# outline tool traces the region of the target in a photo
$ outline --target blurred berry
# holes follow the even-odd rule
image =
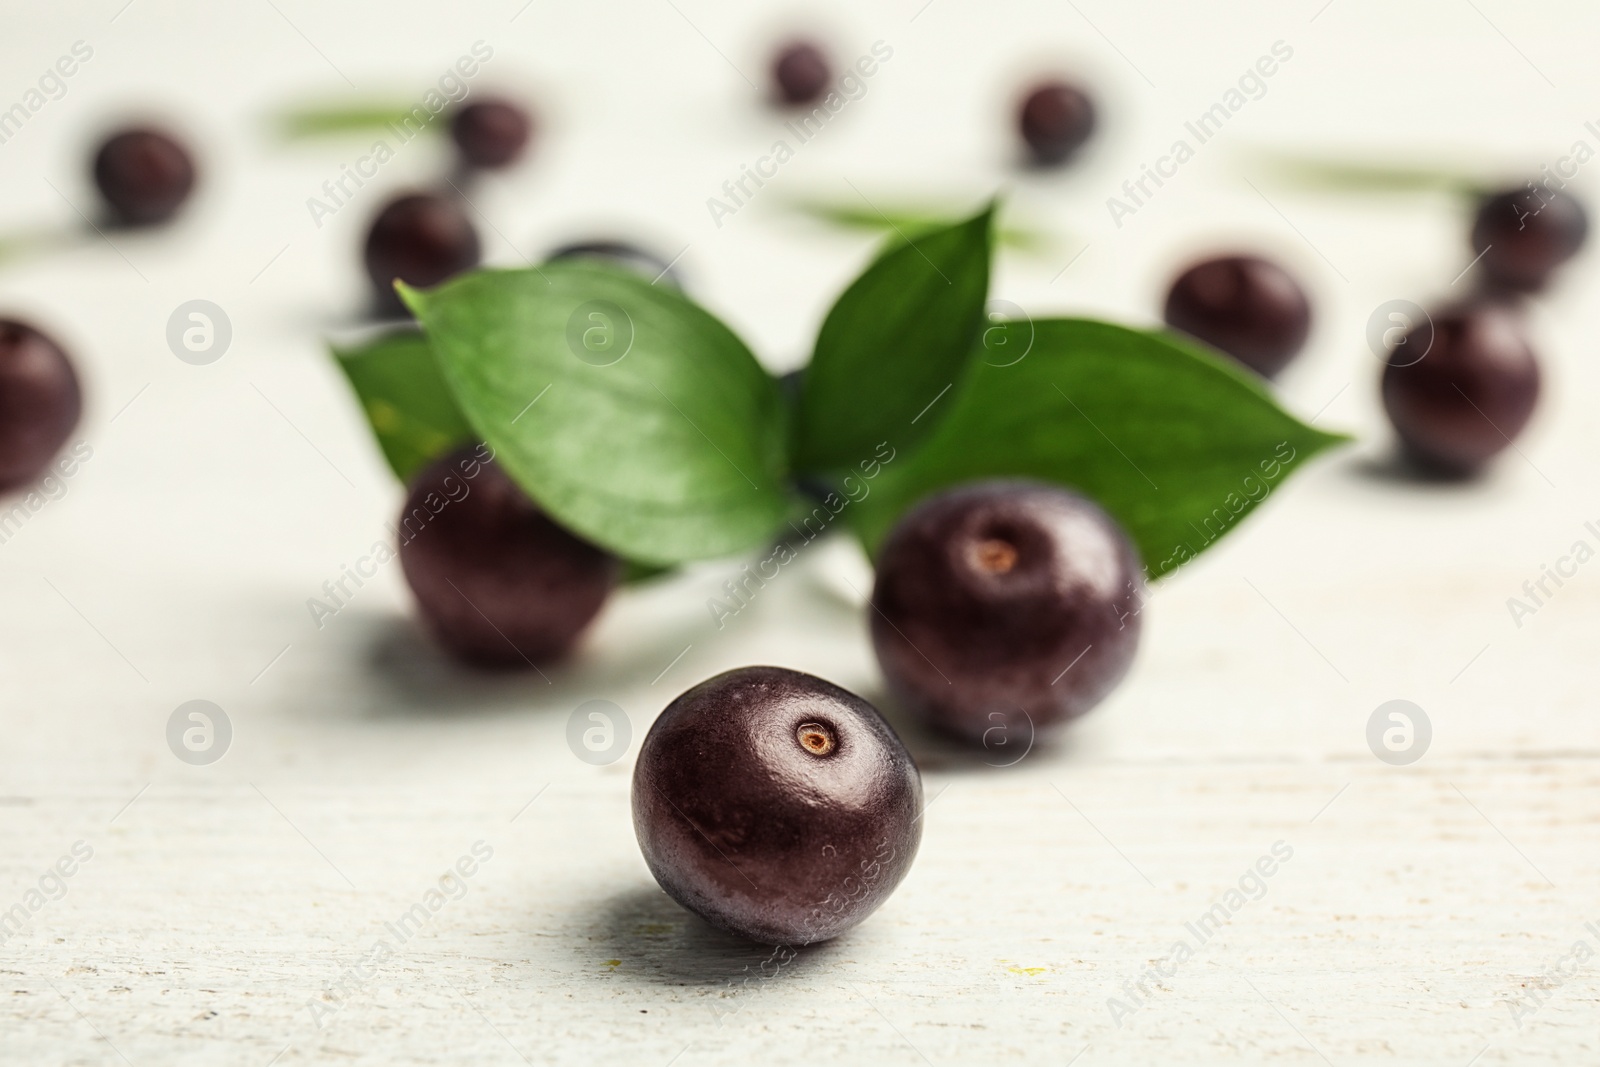
[[[136,128],[115,133],[102,144],[95,156],[93,170],[96,185],[117,223],[132,226],[154,225],[169,220],[187,199],[195,183],[196,170],[188,150],[169,134],[150,128]]]
[[[484,460],[478,446],[468,446],[438,459],[413,477],[401,521],[400,563],[429,629],[441,645],[462,661],[489,667],[519,667],[551,661],[567,653],[607,599],[620,574],[617,559],[553,522],[493,460]]]
[[[1094,132],[1096,116],[1092,101],[1080,88],[1063,82],[1049,82],[1035,87],[1025,98],[1019,110],[1018,122],[1021,135],[1031,151],[1034,161],[1041,165],[1055,165],[1065,162],[1077,152]]]
[[[1273,262],[1254,256],[1230,256],[1208,260],[1192,266],[1175,280],[1167,298],[1164,315],[1167,324],[1228,354],[1265,377],[1272,378],[1299,352],[1308,336],[1311,312],[1304,292],[1292,276]]]
[[[365,264],[382,312],[403,314],[405,310],[392,286],[396,278],[421,289],[434,286],[461,272],[476,267],[480,258],[479,238],[469,218],[457,200],[437,194],[411,194],[398,197],[383,208],[371,226],[365,246]]]
[[[1519,292],[1531,292],[1542,288],[1555,268],[1572,257],[1585,242],[1588,226],[1586,214],[1581,204],[1567,193],[1527,187],[1498,193],[1485,199],[1478,210],[1471,236],[1474,254],[1481,256],[1479,263],[1491,285]]]
[[[1415,327],[1391,355],[1382,378],[1382,394],[1386,411],[1407,453],[1424,466],[1448,475],[1472,474],[1511,443],[1531,419],[1540,391],[1540,370],[1534,354],[1524,338],[1517,314],[1505,305],[1482,303],[1446,311]]]
[[[68,439],[81,414],[81,395],[78,380],[67,354],[54,341],[29,325],[11,320],[0,320],[0,490],[8,490],[34,482]]]
[[[775,57],[772,66],[772,78],[778,99],[785,104],[792,106],[814,103],[826,93],[832,79],[830,63],[824,51],[814,43],[802,41],[788,43]]]
[[[468,104],[454,112],[451,122],[451,134],[464,161],[474,167],[488,169],[504,167],[516,161],[522,154],[532,134],[532,120],[524,108],[505,100],[493,99]]]

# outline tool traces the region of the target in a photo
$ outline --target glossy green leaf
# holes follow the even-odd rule
[[[787,509],[786,420],[776,384],[728,327],[673,289],[651,285],[624,268],[574,259],[527,270],[473,272],[427,292],[398,287],[433,343],[445,379],[469,422],[496,451],[498,461],[537,502],[568,528],[627,559],[652,565],[729,555],[764,543],[782,522]]]
[[[975,217],[904,241],[897,238],[840,297],[821,326],[811,362],[805,372],[796,433],[796,468],[812,474],[848,468],[871,456],[881,441],[904,453],[926,438],[940,421],[936,403],[949,400],[944,394],[964,377],[982,323],[991,263],[993,204]]]
[[[1294,469],[1315,454],[1347,438],[1313,429],[1282,410],[1257,378],[1227,359],[1172,335],[1143,332],[1097,321],[1071,319],[1008,323],[1008,352],[1027,353],[1005,365],[981,362],[963,385],[933,437],[914,455],[888,464],[866,498],[851,507],[852,521],[870,552],[905,511],[931,492],[969,481],[994,478],[1031,478],[1067,485],[1094,499],[1121,523],[1138,547],[1151,576],[1163,574],[1191,559],[1232,529]]]
[[[425,336],[412,327],[378,337],[360,346],[332,349],[338,363],[352,385],[387,461],[403,483],[431,459],[473,438],[472,429],[451,395]]]

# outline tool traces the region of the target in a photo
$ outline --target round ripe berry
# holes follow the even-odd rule
[[[1114,521],[1088,499],[1058,487],[1026,482],[990,481],[959,487],[924,500],[899,521],[879,552],[870,627],[877,657],[893,694],[930,727],[984,744],[1029,741],[1036,732],[1086,713],[1112,691],[1129,669],[1138,644],[1143,587],[1142,568],[1137,551]]]
[[[632,802],[635,830],[647,865],[664,890],[685,907],[721,929],[770,945],[803,945],[829,939],[857,925],[886,900],[908,871],[920,842],[921,780],[915,763],[895,733],[867,701],[818,677],[776,667],[751,667],[723,673],[684,692],[663,711],[645,737],[634,772]]]
[[[429,288],[479,264],[480,248],[478,234],[458,201],[438,194],[408,194],[393,200],[383,208],[371,226],[365,245],[365,264],[381,309],[387,313],[405,311],[392,285],[396,278],[418,288]]]
[[[1276,264],[1257,256],[1238,255],[1211,259],[1190,267],[1174,281],[1165,304],[1164,319],[1169,325],[1223,351],[1265,377],[1272,378],[1300,351],[1310,330],[1310,307],[1305,294],[1293,277]]]
[[[625,242],[604,239],[563,245],[549,254],[547,260],[554,261],[565,259],[592,259],[611,263],[631,270],[651,283],[664,282],[677,289],[682,289],[682,281],[675,267],[654,253]]]
[[[460,660],[487,667],[520,667],[554,660],[567,653],[605,602],[619,576],[618,560],[556,524],[477,446],[467,446],[437,460],[414,476],[400,522],[400,560],[427,626],[439,643]]]
[[[187,149],[169,134],[155,129],[135,128],[116,133],[102,143],[94,158],[93,171],[96,184],[117,223],[131,226],[152,225],[168,221],[187,199],[195,183],[197,170]]]
[[[1474,253],[1481,256],[1480,265],[1491,285],[1519,292],[1531,292],[1542,288],[1555,268],[1573,256],[1585,241],[1588,227],[1587,216],[1580,202],[1564,192],[1524,188],[1505,191],[1486,198],[1480,207],[1471,233]]]
[[[816,44],[806,41],[796,41],[787,45],[778,52],[772,63],[772,79],[777,97],[784,104],[795,106],[813,103],[823,97],[833,79],[830,64],[824,51]]]
[[[53,340],[28,325],[10,320],[0,320],[0,492],[34,482],[69,438],[81,414],[81,395],[78,380],[68,357]]]
[[[509,165],[521,156],[532,134],[532,121],[526,110],[508,101],[493,99],[467,104],[454,112],[451,122],[451,134],[463,159],[471,166],[483,169],[494,169]]]
[[[1095,128],[1096,116],[1093,102],[1080,88],[1063,82],[1049,82],[1036,87],[1024,98],[1018,113],[1019,131],[1037,164],[1046,166],[1063,163],[1073,156],[1091,136]]]
[[[1482,303],[1439,314],[1415,328],[1390,356],[1382,378],[1382,396],[1387,413],[1407,453],[1423,465],[1448,475],[1472,474],[1511,443],[1530,420],[1539,394],[1541,370],[1523,334],[1515,311],[1503,305]],[[1413,362],[1414,352],[1426,353]]]

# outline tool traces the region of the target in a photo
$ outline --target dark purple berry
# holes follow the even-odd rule
[[[629,269],[651,283],[663,282],[682,290],[682,282],[674,266],[654,253],[625,242],[610,240],[596,240],[562,245],[547,256],[549,262],[564,259],[592,259],[610,263]]]
[[[813,103],[823,97],[833,79],[830,64],[824,51],[816,44],[806,41],[797,41],[788,44],[777,53],[772,63],[772,76],[776,95],[782,103],[793,106]]]
[[[632,802],[635,829],[646,863],[664,891],[716,927],[766,944],[803,945],[829,939],[857,925],[885,901],[909,870],[920,842],[921,782],[918,768],[896,734],[867,701],[818,677],[776,667],[751,667],[723,673],[684,692],[663,711],[645,737],[634,772]]]
[[[387,312],[403,312],[403,307],[393,289],[396,278],[418,288],[429,288],[479,264],[480,255],[479,237],[464,209],[455,199],[435,194],[408,194],[391,201],[382,209],[370,228],[365,247],[365,264],[381,309]]]
[[[30,326],[12,320],[0,320],[0,490],[9,490],[35,481],[68,439],[81,414],[81,395],[78,380],[68,357],[54,341]]]
[[[1588,225],[1584,207],[1569,194],[1540,187],[1525,188],[1501,192],[1485,199],[1480,207],[1472,231],[1472,247],[1491,286],[1527,293],[1542,288],[1555,268],[1573,256],[1585,241]]]
[[[171,135],[155,129],[135,128],[116,133],[101,145],[94,159],[93,170],[95,182],[117,223],[134,226],[162,223],[171,218],[188,197],[195,183],[196,170],[189,152]]]
[[[428,627],[440,644],[462,661],[489,667],[518,667],[555,660],[568,652],[604,603],[619,577],[618,560],[555,523],[477,446],[467,446],[435,461],[414,477],[400,522],[400,555],[402,566]]]
[[[1142,566],[1136,549],[1112,519],[1087,499],[1058,487],[1025,482],[990,481],[957,488],[924,500],[897,523],[879,553],[870,629],[879,662],[895,697],[929,726],[987,745],[1030,742],[1034,732],[1086,713],[1110,693],[1128,671],[1138,644],[1143,588]]]
[[[1209,344],[1268,378],[1275,376],[1302,348],[1310,328],[1310,307],[1305,294],[1294,278],[1276,264],[1256,256],[1241,255],[1215,258],[1193,265],[1174,281],[1166,301],[1164,316],[1170,326]]]
[[[524,108],[505,100],[491,99],[465,105],[455,112],[451,121],[451,134],[463,159],[472,166],[484,169],[494,169],[509,165],[521,156],[532,134],[532,120]]]
[[[1472,473],[1510,444],[1531,419],[1540,391],[1540,369],[1514,311],[1502,305],[1482,303],[1442,313],[1414,328],[1391,353],[1382,378],[1382,396],[1388,416],[1409,455],[1426,466],[1454,476]]]
[[[1043,165],[1057,165],[1071,158],[1091,136],[1095,127],[1096,116],[1092,101],[1080,88],[1063,82],[1049,82],[1036,87],[1024,98],[1018,113],[1019,130],[1036,163]]]

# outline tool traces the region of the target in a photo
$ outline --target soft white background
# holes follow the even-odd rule
[[[205,170],[201,191],[178,227],[0,269],[0,312],[34,319],[71,348],[86,384],[89,463],[0,553],[0,911],[80,838],[95,856],[0,954],[0,1061],[20,1063],[896,1063],[1584,1063],[1600,1045],[1600,964],[1579,969],[1519,1030],[1508,1006],[1600,918],[1594,660],[1597,572],[1586,569],[1518,630],[1504,603],[1600,517],[1593,481],[1597,371],[1594,255],[1584,254],[1531,316],[1548,390],[1529,433],[1480,484],[1424,487],[1392,477],[1365,320],[1383,300],[1448,298],[1464,287],[1466,206],[1444,197],[1327,198],[1278,183],[1252,154],[1270,147],[1476,169],[1512,180],[1564,154],[1600,113],[1599,18],[1588,5],[1477,0],[1131,4],[949,0],[779,5],[700,0],[324,3],[307,0],[10,4],[0,39],[0,106],[7,106],[80,38],[95,56],[0,152],[0,230],[71,224],[94,203],[84,160],[96,135],[119,118],[161,115],[193,139]],[[814,552],[719,634],[704,605],[735,563],[615,598],[573,663],[550,676],[481,680],[447,667],[419,637],[395,566],[319,632],[304,603],[382,535],[400,496],[323,344],[353,327],[365,291],[356,249],[387,191],[431,181],[446,163],[442,144],[413,144],[320,230],[304,204],[364,142],[284,146],[266,135],[265,117],[286,103],[360,94],[414,97],[480,38],[495,54],[473,85],[525,94],[542,118],[533,157],[475,194],[488,260],[509,265],[567,239],[611,232],[678,253],[691,289],[779,370],[799,363],[829,302],[871,253],[868,237],[825,230],[784,210],[790,196],[976,203],[998,188],[1058,238],[1047,254],[1003,256],[994,291],[1037,315],[1074,312],[1152,323],[1170,275],[1193,253],[1239,246],[1275,254],[1302,276],[1317,309],[1312,343],[1280,385],[1289,408],[1362,439],[1298,476],[1213,553],[1155,591],[1134,676],[1058,745],[1001,770],[908,733],[932,800],[919,861],[892,901],[859,930],[753,982],[764,953],[713,934],[656,891],[634,845],[626,797],[632,758],[594,769],[566,749],[567,714],[591,697],[625,707],[638,737],[673,694],[716,671],[759,661],[810,670],[876,698],[880,685],[854,594],[871,576],[849,543]],[[753,203],[717,229],[704,203],[778,134],[758,95],[770,40],[793,26],[816,28],[845,59],[885,40],[895,57]],[[1102,131],[1081,167],[1044,177],[1015,168],[1011,99],[1032,74],[1058,68],[1079,73],[1103,104]],[[1269,87],[1119,231],[1103,203],[1279,39],[1295,50]],[[1118,1029],[1105,1005],[1278,839],[1295,853],[1255,902]],[[319,1029],[308,1007],[480,838],[495,856],[434,921]],[[1379,703],[1400,696],[1428,711],[1435,742],[1415,767],[1386,767],[1366,750],[1365,721]],[[222,762],[190,768],[166,748],[166,718],[193,697],[223,705],[236,734]],[[189,367],[165,347],[167,315],[195,297],[227,309],[235,341],[220,363]]]

